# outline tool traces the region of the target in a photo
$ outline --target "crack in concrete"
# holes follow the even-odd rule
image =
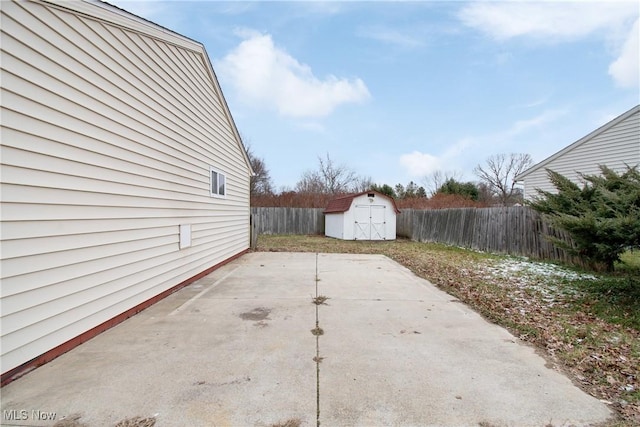
[[[316,426],[320,427],[320,363],[322,359],[320,355],[320,345],[319,347],[320,334],[316,334],[316,355],[314,359],[316,363]],[[319,296],[318,291],[319,274],[318,271],[318,253],[316,253],[315,266],[315,295],[316,301]],[[315,304],[316,316],[315,326],[315,330],[321,330],[319,324],[319,304]]]

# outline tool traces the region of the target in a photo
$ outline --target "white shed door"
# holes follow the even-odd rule
[[[354,212],[354,240],[383,240],[386,238],[385,233],[385,216],[386,206],[382,205],[355,205]]]
[[[354,209],[354,240],[370,240],[370,205],[356,205]]]
[[[382,205],[370,205],[371,221],[371,227],[370,240],[382,240],[386,239],[385,226],[385,216],[386,206]]]

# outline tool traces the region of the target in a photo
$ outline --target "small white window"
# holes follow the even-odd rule
[[[226,197],[226,176],[222,173],[210,166],[210,195],[214,197]]]

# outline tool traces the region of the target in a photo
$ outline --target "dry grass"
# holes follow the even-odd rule
[[[552,366],[565,372],[574,382],[591,395],[606,402],[620,415],[620,419],[610,426],[625,426],[640,425],[640,302],[636,294],[640,288],[634,285],[637,278],[621,279],[615,276],[601,276],[586,280],[583,275],[550,276],[534,272],[510,272],[500,275],[495,267],[514,259],[440,245],[398,240],[394,242],[365,242],[345,241],[317,236],[259,236],[258,251],[274,251],[383,254],[393,259],[475,309],[486,318],[509,329],[513,334],[539,348]]]

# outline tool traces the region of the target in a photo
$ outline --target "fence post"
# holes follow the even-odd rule
[[[255,228],[256,239],[258,234],[323,234],[324,230],[324,217],[322,208],[301,208],[279,207],[252,207],[251,211]]]
[[[249,221],[250,225],[250,248],[254,250],[257,248],[258,228],[258,224],[257,215],[254,215],[254,213],[250,213]]]

